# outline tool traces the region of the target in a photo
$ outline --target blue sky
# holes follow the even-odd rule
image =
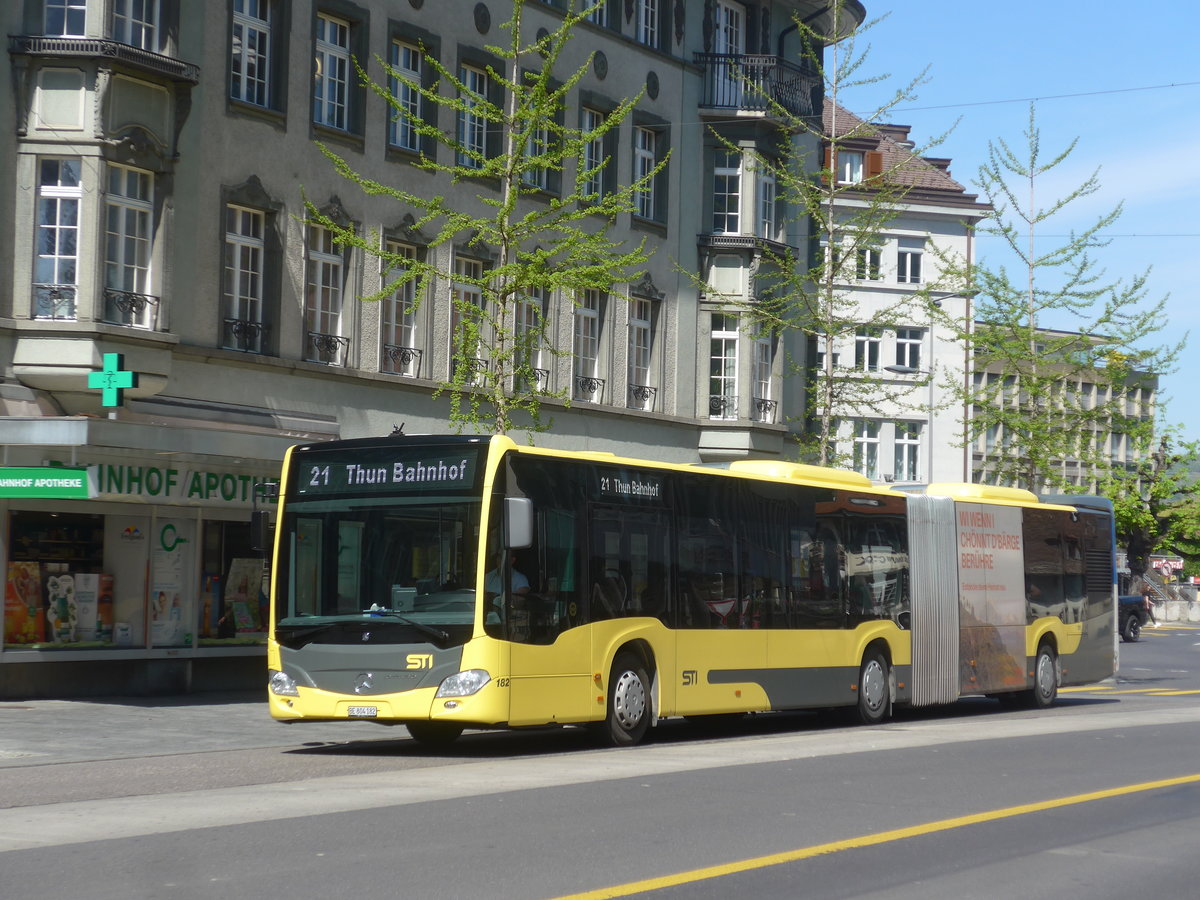
[[[1103,5],[1091,0],[863,0],[870,19],[886,16],[857,40],[856,52],[868,51],[859,75],[889,75],[880,85],[860,87],[839,95],[840,104],[862,115],[929,67],[915,100],[900,105],[885,120],[913,126],[911,135],[918,145],[955,127],[931,155],[951,158],[951,175],[975,193],[978,167],[985,160],[989,141],[1002,138],[1015,149],[1023,147],[1030,100],[1036,98],[1043,153],[1049,159],[1078,137],[1078,146],[1054,177],[1063,190],[1074,187],[1098,168],[1101,191],[1071,207],[1050,231],[1058,235],[1083,226],[1123,201],[1124,215],[1107,231],[1112,243],[1096,253],[1110,277],[1124,279],[1150,268],[1148,302],[1169,295],[1158,343],[1174,343],[1188,331],[1191,345],[1200,340],[1200,308],[1195,287],[1200,266],[1200,111],[1200,5],[1188,0],[1141,0],[1137,4]],[[1200,367],[1185,348],[1173,373],[1162,380],[1167,423],[1180,425],[1185,439],[1200,440]],[[983,244],[979,255],[995,260],[994,250]]]

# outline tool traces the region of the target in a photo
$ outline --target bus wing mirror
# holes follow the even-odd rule
[[[534,518],[532,501],[527,498],[514,498],[510,497],[504,499],[505,537],[507,547],[511,549],[522,549],[532,546],[534,534]]]
[[[270,550],[272,542],[272,530],[269,510],[254,510],[251,514],[251,532],[252,550],[264,554]]]

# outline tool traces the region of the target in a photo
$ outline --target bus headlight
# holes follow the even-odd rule
[[[491,680],[490,675],[486,670],[478,669],[473,669],[457,673],[446,678],[441,684],[435,697],[463,697],[473,695],[483,688]]]
[[[292,677],[281,671],[271,671],[269,679],[269,689],[272,694],[280,696],[299,696],[298,690],[295,682]]]

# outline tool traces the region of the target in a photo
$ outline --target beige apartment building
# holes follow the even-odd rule
[[[413,167],[420,154],[447,152],[394,122],[383,99],[357,83],[354,60],[380,79],[379,58],[431,85],[431,56],[484,96],[497,89],[487,73],[512,5],[501,0],[15,0],[0,7],[8,54],[0,88],[0,241],[6,266],[0,285],[0,466],[0,560],[7,575],[0,696],[45,696],[123,690],[158,691],[257,684],[262,662],[261,562],[250,546],[248,519],[258,484],[276,477],[287,446],[315,440],[447,430],[448,400],[436,390],[450,378],[452,279],[434,285],[427,296],[359,303],[382,284],[376,258],[340,247],[305,217],[304,199],[395,251],[434,259],[447,271],[477,274],[495,263],[491,249],[451,241],[434,246],[407,211],[340,178],[316,147],[322,141],[368,177],[469,205],[492,188],[476,180],[452,184]],[[670,154],[668,165],[611,233],[655,250],[643,275],[600,296],[539,298],[558,349],[538,362],[538,379],[571,402],[545,401],[554,428],[534,439],[542,444],[688,461],[783,455],[803,415],[801,392],[782,375],[792,336],[755,340],[716,298],[753,302],[764,241],[802,247],[807,238],[748,160],[775,147],[776,124],[759,93],[743,89],[747,72],[793,114],[820,116],[822,83],[802,55],[795,17],[825,28],[830,6],[821,0],[608,0],[580,26],[562,61],[567,72],[591,59],[563,114],[583,125],[644,90],[634,114],[588,152],[609,158],[605,185],[626,184]],[[439,128],[496,140],[469,119],[393,83],[397,98]],[[525,17],[531,35],[561,23],[565,3],[530,2]],[[83,487],[33,489],[55,467],[83,473]],[[576,177],[570,165],[539,186],[549,201]],[[864,7],[848,1],[843,26],[862,21]],[[720,280],[719,291],[701,290],[688,272]],[[720,210],[714,211],[714,167],[722,165]],[[744,149],[732,162],[717,133]]]

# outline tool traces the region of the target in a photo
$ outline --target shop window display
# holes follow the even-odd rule
[[[4,642],[6,646],[92,646],[108,644],[114,641],[114,584],[112,575],[103,571],[104,517],[96,515],[73,515],[15,511],[11,515],[9,557],[4,606]]]

